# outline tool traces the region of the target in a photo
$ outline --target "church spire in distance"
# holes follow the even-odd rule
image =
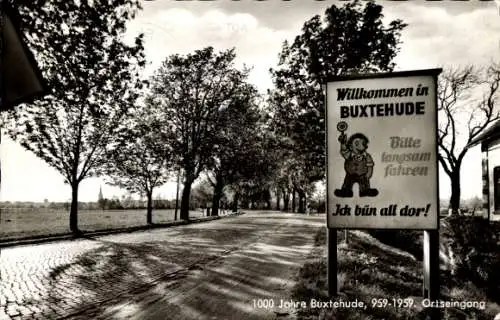
[[[103,199],[102,186],[100,186],[98,197],[98,202],[101,202]]]

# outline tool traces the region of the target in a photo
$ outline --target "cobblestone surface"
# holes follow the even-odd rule
[[[201,265],[221,258],[233,251],[247,246],[270,232],[280,224],[269,224],[269,214],[264,216],[248,214],[243,216],[172,228],[107,236],[75,241],[68,241],[46,244],[15,247],[2,249],[0,255],[0,320],[9,319],[57,319],[68,318],[91,309],[95,306],[145,288],[149,288],[160,279],[178,279],[187,270],[195,269]]]
[[[26,319],[52,319],[66,305],[57,303],[63,300],[71,300],[77,291],[71,289],[70,277],[81,271],[80,266],[71,263],[83,254],[99,248],[102,244],[97,242],[86,240],[55,243],[42,245],[24,246],[6,249],[2,249],[0,253],[0,273],[1,277],[0,290],[0,319],[13,319],[17,318]],[[61,273],[57,271],[63,266],[72,266]],[[71,290],[71,294],[64,293]]]

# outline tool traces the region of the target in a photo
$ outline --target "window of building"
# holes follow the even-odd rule
[[[500,213],[500,166],[496,166],[498,167],[494,167],[493,171],[494,191],[494,205],[495,213]]]

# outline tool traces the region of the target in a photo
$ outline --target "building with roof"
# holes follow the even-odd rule
[[[482,190],[483,200],[483,211],[485,211],[489,220],[500,220],[500,121],[496,121],[469,143],[468,148],[481,145],[482,159],[482,176],[483,186]]]
[[[15,106],[21,103],[28,103],[42,97],[48,93],[48,88],[45,80],[32,53],[28,47],[21,29],[21,21],[19,13],[15,7],[11,7],[8,2],[5,1],[0,3],[0,23],[2,27],[0,31],[0,35],[2,38],[0,51],[1,55],[0,64],[0,111],[10,110]]]

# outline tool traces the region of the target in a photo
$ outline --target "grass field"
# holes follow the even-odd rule
[[[0,240],[11,239],[33,236],[61,234],[69,232],[69,212],[64,210],[57,210],[40,209],[36,210],[15,211],[2,210],[0,217]],[[79,211],[78,220],[79,228],[83,231],[94,231],[108,229],[143,226],[146,225],[146,209],[142,210],[83,210]],[[174,209],[169,210],[153,210],[153,223],[164,223],[174,221]],[[200,210],[196,211],[190,211],[190,217],[197,218],[207,215]]]

